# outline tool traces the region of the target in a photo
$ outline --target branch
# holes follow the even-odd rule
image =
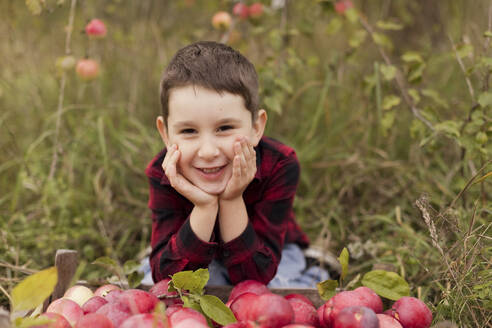
[[[421,121],[426,125],[433,131],[435,131],[435,129],[430,121],[423,117],[418,108],[416,107],[414,102],[408,93],[406,83],[404,78],[400,71],[397,67],[393,65],[389,57],[384,50],[380,45],[376,44],[376,46],[386,65],[390,65],[396,67],[395,80],[398,88],[404,100],[411,109],[414,116]],[[359,14],[359,19],[362,25],[370,35],[373,40],[374,33],[375,33],[373,28],[363,16]]]
[[[64,70],[62,73],[61,80],[60,91],[58,99],[58,103],[56,116],[55,135],[54,147],[53,152],[53,156],[48,177],[48,181],[52,179],[55,173],[58,160],[59,136],[63,106],[65,86],[66,84],[66,73]],[[68,26],[66,30],[65,49],[65,55],[70,55],[71,51],[70,44],[71,46],[71,37],[73,29],[73,25],[75,13],[76,1],[78,0],[72,0],[70,9]]]

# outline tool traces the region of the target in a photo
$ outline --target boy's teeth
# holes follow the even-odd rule
[[[201,170],[205,173],[214,173],[219,171],[220,169],[220,167],[216,168],[209,169],[207,168],[205,168]]]

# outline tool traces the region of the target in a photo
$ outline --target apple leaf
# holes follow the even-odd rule
[[[415,62],[422,63],[423,61],[422,57],[418,52],[410,51],[405,53],[401,56],[401,57],[403,61],[408,62]]]
[[[52,267],[30,275],[14,287],[11,297],[12,299],[12,312],[34,309],[45,300],[53,291],[58,279],[57,267]]]
[[[401,100],[401,98],[397,96],[393,95],[387,95],[389,96],[385,96],[382,103],[382,107],[384,110],[388,110],[400,104]]]
[[[205,286],[209,279],[209,274],[208,269],[199,269],[195,271],[187,270],[189,271],[182,271],[175,274],[172,277],[173,286],[176,288],[186,290],[190,292],[190,293],[203,294],[203,290]]]
[[[397,71],[396,67],[392,65],[388,65],[382,64],[380,66],[380,70],[383,75],[384,79],[388,81],[393,79],[396,75],[396,71]]]
[[[390,39],[385,35],[381,33],[373,33],[373,39],[375,43],[390,50],[392,50],[394,46]]]
[[[37,15],[41,14],[42,11],[41,2],[40,0],[26,0],[26,5],[29,10],[33,15]]]
[[[388,21],[381,21],[381,20],[376,23],[379,28],[385,30],[401,30],[403,27],[403,25],[396,23]]]
[[[36,317],[20,317],[15,319],[14,322],[16,328],[20,328],[35,327],[48,326],[48,324],[52,324],[56,321],[55,320],[51,318],[43,316],[40,316]]]
[[[483,92],[485,93],[480,94],[478,98],[478,102],[480,105],[480,106],[484,108],[490,105],[492,105],[492,93],[488,92]]]
[[[349,253],[347,249],[347,248],[344,247],[338,258],[338,260],[341,266],[342,270],[340,278],[340,280],[344,280],[346,276],[348,271]]]
[[[329,279],[324,281],[317,283],[317,289],[321,299],[326,300],[330,299],[330,298],[336,294],[336,289],[338,286],[338,281]]]
[[[409,296],[410,292],[409,285],[401,276],[396,273],[383,270],[374,270],[365,274],[362,279],[362,285],[370,288],[379,295],[383,297],[387,298],[391,300],[397,300],[404,296]]]
[[[233,313],[220,299],[215,296],[211,295],[204,295],[200,297],[200,305],[203,311],[209,318],[223,326],[237,321]]]

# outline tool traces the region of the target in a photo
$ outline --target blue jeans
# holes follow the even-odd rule
[[[300,247],[296,243],[284,244],[282,252],[281,260],[278,267],[277,273],[267,286],[271,288],[316,288],[316,284],[329,278],[328,272],[320,267],[314,266],[306,268],[306,260]],[[213,260],[208,267],[210,278],[207,285],[231,285],[227,270],[219,261]],[[145,275],[142,284],[149,285],[153,285],[149,261],[148,257],[141,261],[140,269]]]

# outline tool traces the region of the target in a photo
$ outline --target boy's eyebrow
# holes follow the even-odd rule
[[[174,128],[178,128],[184,126],[192,126],[196,125],[196,121],[192,121],[188,120],[186,121],[179,121],[174,123],[173,126]],[[226,123],[240,124],[242,122],[240,119],[234,118],[230,117],[232,118],[224,118],[218,121],[217,124],[220,125]]]

